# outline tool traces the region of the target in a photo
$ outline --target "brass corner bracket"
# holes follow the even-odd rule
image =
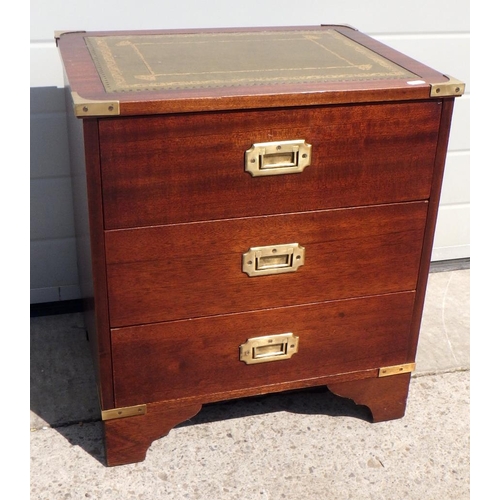
[[[441,97],[460,96],[464,94],[465,90],[465,83],[462,82],[448,75],[443,75],[449,80],[441,83],[431,83],[430,97]]]
[[[395,375],[412,372],[415,370],[415,363],[405,363],[407,364],[393,365],[395,366],[384,367],[379,369],[378,377],[385,377]]]
[[[105,410],[101,410],[101,416],[103,421],[122,418],[144,415],[147,413],[147,409],[146,404],[139,405]]]
[[[71,93],[75,115],[78,117],[97,116],[116,116],[120,114],[120,103],[116,100],[107,100],[103,101],[99,100],[92,100],[81,97],[78,93],[73,91]]]

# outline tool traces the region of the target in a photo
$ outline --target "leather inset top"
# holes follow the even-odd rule
[[[369,49],[332,29],[323,29],[310,30],[274,31],[199,33],[99,36],[85,36],[86,43],[107,92],[213,88],[238,86],[269,85],[392,79],[413,79],[417,76]]]

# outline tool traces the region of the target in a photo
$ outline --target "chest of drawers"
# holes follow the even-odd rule
[[[410,376],[413,370],[454,100],[464,92],[464,85],[396,52],[352,28],[343,26],[132,32],[57,33],[56,37],[66,75],[80,281],[99,392],[109,466],[142,461],[151,443],[211,402],[314,386],[327,386],[332,392],[368,406],[375,422],[404,416]]]

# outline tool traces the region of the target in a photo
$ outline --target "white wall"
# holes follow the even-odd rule
[[[386,0],[382,2],[367,0],[352,1],[316,0],[257,0],[241,3],[230,0],[213,0],[207,3],[196,0],[173,1],[169,0],[109,0],[103,1],[31,0],[31,186],[31,302],[36,303],[79,298],[65,119],[62,69],[53,37],[55,31],[216,27],[273,26],[335,24],[348,24],[440,71],[466,82],[466,94],[456,101],[433,255],[433,261],[470,257],[469,215],[470,211],[469,180],[470,149],[469,138],[470,77],[469,72],[469,0],[457,0],[452,4],[432,1]]]

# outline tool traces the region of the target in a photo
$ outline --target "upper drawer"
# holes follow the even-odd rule
[[[300,108],[104,119],[99,124],[105,228],[111,229],[284,213],[426,199],[430,192],[442,104],[438,101]],[[300,173],[254,177],[245,171],[245,153],[254,143],[302,140],[311,145],[311,164]]]

